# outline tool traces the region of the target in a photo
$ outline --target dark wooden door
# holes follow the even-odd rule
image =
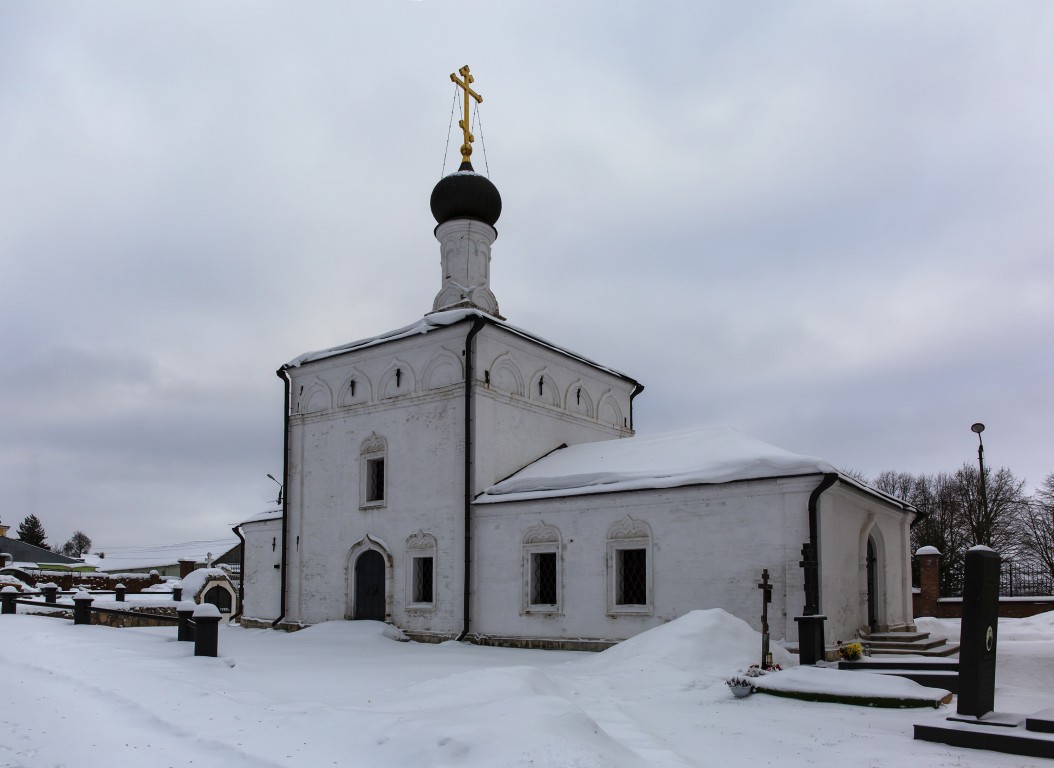
[[[869,536],[867,544],[867,568],[866,572],[867,584],[868,624],[869,630],[874,631],[876,626],[876,561],[875,550],[873,541]]]
[[[354,618],[358,620],[372,620],[385,621],[385,568],[383,556],[375,550],[368,550],[358,557],[355,566],[355,607]]]

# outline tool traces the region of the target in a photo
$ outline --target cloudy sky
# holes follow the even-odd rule
[[[1036,485],[1054,466],[1054,6],[1047,2],[575,2],[210,2],[9,2],[0,6],[0,394],[0,521],[13,525],[35,512],[56,546],[80,528],[102,546],[217,538],[273,500],[282,460],[282,386],[274,370],[298,354],[403,326],[429,311],[441,278],[427,197],[443,172],[454,87],[448,73],[469,63],[484,99],[475,162],[500,188],[504,200],[491,284],[509,321],[636,377],[646,385],[634,413],[640,433],[725,423],[770,442],[872,476],[883,470],[950,471],[977,457],[971,422],[984,421],[986,458]],[[445,168],[453,171],[459,139],[453,135]]]

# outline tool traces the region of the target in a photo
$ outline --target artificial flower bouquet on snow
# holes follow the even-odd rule
[[[847,644],[839,644],[838,649],[839,657],[844,660],[853,661],[859,660],[863,654],[863,647],[861,643],[857,642],[852,642]]]

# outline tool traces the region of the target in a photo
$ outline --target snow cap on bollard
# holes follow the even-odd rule
[[[75,601],[80,600],[91,600],[93,599],[89,592],[81,590],[74,594],[72,599]]]
[[[221,613],[216,605],[209,603],[202,603],[194,608],[193,613],[194,619],[203,618],[221,618]]]
[[[18,594],[18,590],[13,586],[10,585],[3,587],[0,593],[5,594]]]

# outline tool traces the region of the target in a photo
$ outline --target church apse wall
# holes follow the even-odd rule
[[[909,530],[912,517],[900,510],[841,483],[825,493],[820,500],[821,580],[821,607],[828,620],[826,626],[826,642],[844,641],[855,636],[858,630],[866,630],[872,620],[878,632],[912,625]]]

